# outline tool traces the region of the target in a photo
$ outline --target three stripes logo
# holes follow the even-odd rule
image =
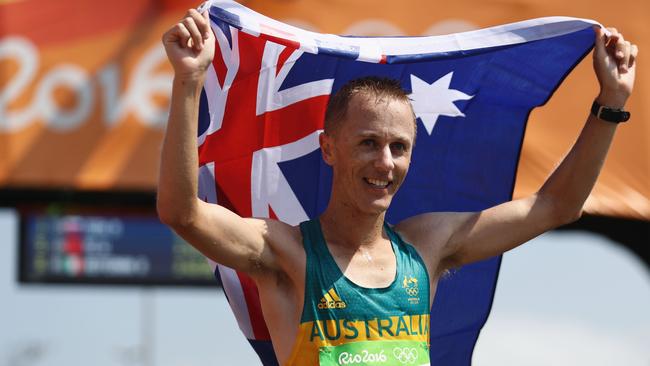
[[[347,305],[339,296],[336,292],[334,288],[331,288],[321,299],[318,304],[318,309],[342,309],[347,307]]]

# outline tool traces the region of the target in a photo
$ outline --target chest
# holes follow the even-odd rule
[[[407,263],[398,260],[391,250],[388,255],[377,256],[370,261],[362,255],[356,255],[352,257],[342,257],[332,256],[340,271],[338,276],[328,276],[337,269],[328,270],[326,266],[321,267],[321,281],[315,281],[323,284],[322,288],[314,293],[317,297],[311,298],[316,304],[317,312],[320,316],[344,319],[366,319],[376,317],[380,318],[398,314],[409,314],[428,313],[429,299],[429,284],[420,267],[415,263]]]
[[[365,251],[359,251],[351,255],[347,255],[333,251],[332,255],[337,265],[345,277],[356,285],[367,288],[382,288],[390,286],[396,280],[397,266],[395,255],[389,247],[388,250],[371,252]]]

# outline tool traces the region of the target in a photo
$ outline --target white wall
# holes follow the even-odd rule
[[[474,366],[500,365],[553,366],[573,366],[577,365],[602,366],[609,365],[650,366],[650,274],[639,258],[625,248],[597,235],[579,232],[551,232],[506,254],[503,261],[491,315],[479,338],[474,355]]]

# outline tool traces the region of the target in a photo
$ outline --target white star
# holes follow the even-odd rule
[[[412,92],[410,96],[415,114],[423,123],[430,136],[439,116],[462,117],[466,116],[457,108],[453,102],[457,100],[470,100],[474,95],[468,95],[460,91],[449,88],[453,73],[454,72],[450,72],[433,83],[429,84],[425,81],[412,74],[411,75],[411,84]]]

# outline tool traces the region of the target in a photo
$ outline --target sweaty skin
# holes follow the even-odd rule
[[[206,13],[201,14],[191,8],[183,19],[164,34],[163,43],[175,73],[173,85],[170,114],[162,149],[158,193],[158,210],[161,220],[208,257],[219,263],[249,274],[258,286],[263,311],[279,362],[285,365],[294,345],[303,304],[306,260],[299,228],[275,220],[243,218],[219,205],[206,203],[197,198],[198,163],[196,141],[199,98],[207,70],[214,56],[215,42]],[[383,226],[386,211],[408,171],[414,139],[413,116],[410,104],[360,93],[352,98],[340,127],[329,135],[321,134],[320,142],[323,158],[334,170],[331,200],[320,220],[327,246],[346,277],[363,287],[385,287],[395,279],[396,261]],[[617,125],[600,120],[590,115],[574,146],[540,189],[533,195],[474,213],[429,213],[409,218],[393,227],[405,240],[413,245],[426,263],[431,283],[431,302],[441,273],[445,270],[498,255],[521,244],[546,231],[579,218],[583,205],[599,174]],[[618,31],[610,28],[611,35],[607,36],[597,27],[594,69],[600,85],[600,93],[595,97],[601,105],[622,108],[633,89],[638,48],[626,41]]]

